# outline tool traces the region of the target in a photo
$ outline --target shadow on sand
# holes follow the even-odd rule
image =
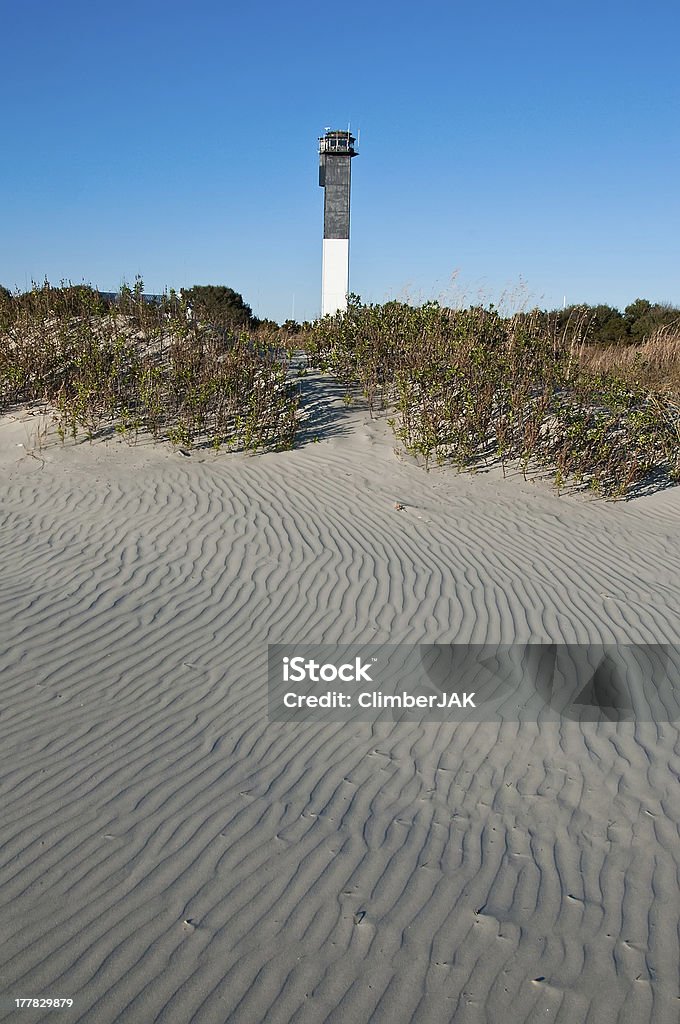
[[[301,418],[296,436],[296,447],[327,439],[332,437],[345,436],[352,432],[357,413],[368,413],[368,404],[359,391],[329,376],[316,371],[309,371],[303,376],[299,377]]]

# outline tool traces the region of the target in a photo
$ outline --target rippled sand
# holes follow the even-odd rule
[[[680,746],[676,724],[277,724],[266,720],[267,642],[622,641],[680,643],[680,487],[622,505],[555,496],[545,483],[421,469],[396,457],[390,429],[358,409],[346,409],[330,388],[313,410],[305,445],[292,452],[260,456],[182,454],[148,444],[36,445],[35,420],[18,413],[0,420],[0,809],[0,1020],[55,1021],[55,1011],[13,1009],[16,996],[73,996],[75,1007],[57,1014],[62,1022],[336,1024],[476,1024],[557,1021],[561,1024],[675,1024],[680,1014],[678,923],[680,919]]]

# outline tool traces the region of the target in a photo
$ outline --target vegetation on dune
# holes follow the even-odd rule
[[[333,373],[349,386],[359,386],[371,409],[394,409],[390,423],[406,451],[423,458],[425,464],[450,462],[469,470],[496,458],[504,468],[519,463],[525,475],[531,469],[550,469],[558,489],[570,481],[609,497],[622,496],[659,473],[676,482],[680,480],[680,408],[674,398],[589,365],[581,358],[588,326],[587,310],[573,309],[568,317],[537,312],[504,318],[494,308],[446,309],[433,302],[415,308],[399,302],[367,306],[352,296],[347,312],[319,320],[305,336],[309,362]]]
[[[384,409],[402,447],[429,465],[449,463],[469,470],[497,460],[503,468],[551,472],[558,489],[573,483],[609,497],[623,496],[655,481],[680,481],[680,318],[675,308],[636,299],[622,314],[607,305],[503,316],[492,306],[453,310],[432,302],[416,307],[399,302],[368,306],[353,295],[345,312],[310,323],[258,321],[239,293],[222,286],[199,286],[157,297],[144,296],[142,280],[113,297],[83,285],[54,288],[47,283],[21,295],[0,288],[0,412],[19,403],[40,402],[50,410],[61,439],[119,434],[134,441],[141,432],[178,445],[253,451],[293,447],[297,427],[299,394],[288,367],[293,350],[306,350],[308,362],[363,392],[372,413]]]
[[[173,292],[151,303],[145,299],[139,278],[133,288],[124,287],[114,301],[85,286],[55,288],[46,283],[22,295],[0,294],[0,412],[17,403],[42,402],[51,407],[60,437],[95,437],[113,431],[134,440],[142,432],[183,445],[201,445],[251,451],[292,447],[297,423],[298,395],[287,378],[287,359],[272,345],[270,335],[244,330],[239,318],[252,315],[239,295],[227,288],[222,296],[234,314],[231,319],[221,310],[212,321],[206,307],[201,305],[194,290],[178,296]]]

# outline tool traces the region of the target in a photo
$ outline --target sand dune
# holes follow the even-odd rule
[[[148,444],[36,445],[35,418],[6,416],[0,423],[1,676],[0,1020],[182,1024],[329,1022],[417,1024],[558,1021],[562,1024],[671,1024],[679,1015],[680,742],[676,723],[535,724],[269,723],[266,714],[266,643],[296,641],[339,643],[574,641],[680,643],[680,488],[619,505],[557,496],[542,482],[424,470],[395,456],[389,428],[329,393],[307,424],[307,444],[292,452],[260,456],[182,454]],[[72,1010],[17,1010],[15,997],[73,997]]]

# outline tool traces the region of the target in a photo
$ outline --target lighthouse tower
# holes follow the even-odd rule
[[[346,309],[349,283],[349,241],[351,158],[357,155],[354,148],[355,138],[347,131],[337,131],[327,130],[319,140],[319,184],[324,190],[324,222],[322,288],[322,316]]]

